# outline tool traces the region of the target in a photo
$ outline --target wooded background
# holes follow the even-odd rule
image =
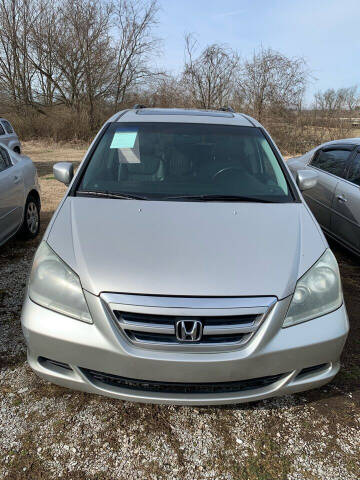
[[[156,66],[162,47],[162,40],[156,36],[159,6],[156,0],[0,0],[0,114],[12,121],[21,139],[50,138],[56,141],[89,141],[110,114],[137,103],[161,107],[193,107],[209,109],[231,105],[235,110],[250,114],[266,126],[283,152],[288,154],[306,151],[322,141],[349,136],[357,136],[359,96],[357,86],[353,86],[316,92],[311,105],[304,106],[304,96],[312,76],[304,58],[290,58],[265,46],[255,51],[250,58],[244,58],[227,44],[214,44],[201,46],[194,34],[186,34],[184,40],[183,68],[177,76]]]

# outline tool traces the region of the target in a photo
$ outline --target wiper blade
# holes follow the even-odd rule
[[[201,201],[213,201],[236,202],[272,203],[279,203],[267,199],[255,197],[236,195],[202,194],[204,195],[174,195],[159,197],[156,199],[160,200],[178,200]],[[92,191],[77,191],[76,196],[83,196],[107,198],[120,199],[150,200],[150,198],[148,197],[130,193],[119,193],[106,191],[102,192]]]
[[[230,195],[208,194],[202,195],[183,195],[175,196],[177,195],[172,196],[162,197],[162,200],[179,200],[183,199],[183,200],[206,201],[214,201],[237,202],[244,202],[267,203],[278,203],[263,198],[246,196],[236,195]]]
[[[105,198],[120,199],[129,199],[144,200],[148,200],[148,197],[130,193],[119,193],[104,191],[106,192],[88,191],[78,191],[75,193],[79,196],[89,196]]]

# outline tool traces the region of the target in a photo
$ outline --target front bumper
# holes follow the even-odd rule
[[[180,352],[141,349],[133,346],[121,335],[99,297],[86,293],[86,297],[94,323],[89,324],[78,321],[39,306],[26,297],[22,314],[22,327],[28,346],[28,361],[33,370],[44,379],[66,387],[130,401],[189,405],[241,403],[302,391],[320,386],[330,381],[339,370],[339,360],[348,332],[348,321],[345,306],[329,314],[307,322],[283,329],[281,327],[290,299],[280,300],[249,343],[237,350],[218,352]],[[106,383],[92,379],[85,373],[90,370],[124,378],[169,384],[194,384],[234,382],[282,374],[275,382],[257,388],[211,393],[180,393],[134,389]],[[67,364],[69,369],[42,361],[43,357]],[[318,365],[322,367],[303,373],[303,369]]]

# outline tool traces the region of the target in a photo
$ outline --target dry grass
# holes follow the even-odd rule
[[[53,164],[64,161],[73,162],[76,169],[87,151],[87,145],[77,143],[73,144],[68,143],[66,144],[54,143],[43,141],[28,141],[22,143],[23,153],[31,158],[36,165],[40,181],[42,204],[42,217],[43,223],[48,223],[59,202],[65,193],[66,187],[62,184],[54,179],[53,172]]]

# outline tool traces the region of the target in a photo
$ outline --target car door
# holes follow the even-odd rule
[[[304,198],[321,226],[326,230],[330,230],[331,226],[331,217],[333,201],[336,188],[340,178],[344,177],[350,156],[355,147],[354,145],[333,144],[330,146],[325,146],[319,149],[315,154],[312,160],[308,166],[308,169],[312,169],[318,173],[318,178],[317,185],[313,188],[303,193]]]
[[[23,176],[21,170],[21,163],[13,165],[6,149],[0,146],[0,244],[6,241],[12,234],[16,232],[22,221],[24,202],[24,187]]]
[[[335,192],[334,198],[333,211],[331,221],[331,232],[347,245],[360,253],[360,148],[358,148],[350,163],[345,179],[338,182]]]

